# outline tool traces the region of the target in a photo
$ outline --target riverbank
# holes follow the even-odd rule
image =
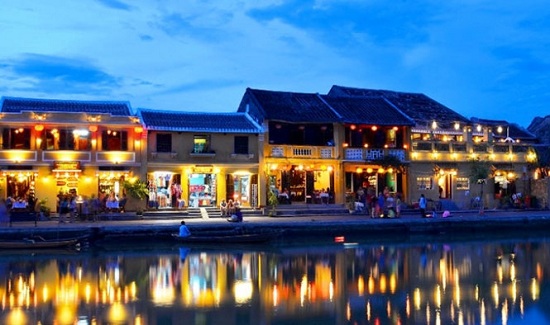
[[[185,219],[191,232],[232,231],[238,228],[247,233],[256,233],[282,231],[285,237],[292,238],[303,236],[339,236],[343,235],[358,236],[375,240],[394,238],[400,239],[415,237],[453,237],[465,235],[482,237],[488,234],[511,234],[521,232],[527,234],[546,234],[550,229],[550,211],[505,211],[489,210],[482,215],[470,212],[455,212],[450,218],[421,218],[416,215],[407,215],[397,219],[372,219],[365,215],[350,215],[352,214],[281,217],[253,216],[246,217],[243,223],[231,223],[221,218],[201,218]],[[34,234],[49,238],[61,238],[87,236],[93,241],[108,239],[121,240],[125,238],[146,238],[161,240],[170,238],[172,233],[177,232],[181,218],[173,216],[168,219],[142,220],[106,220],[91,222],[59,223],[55,221],[19,222],[13,223],[11,227],[4,225],[0,228],[0,237],[4,239],[24,238]]]

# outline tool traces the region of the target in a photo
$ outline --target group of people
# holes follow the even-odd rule
[[[383,191],[379,192],[377,196],[373,187],[359,187],[356,193],[356,196],[354,204],[354,212],[360,214],[364,213],[372,218],[382,217],[387,218],[399,218],[401,213],[402,199],[400,193],[391,193],[389,187],[385,187]]]
[[[230,199],[228,201],[222,200],[220,204],[220,214],[222,218],[227,218],[228,221],[233,222],[242,222],[243,220],[243,215],[240,207],[240,203],[238,201],[234,201]]]

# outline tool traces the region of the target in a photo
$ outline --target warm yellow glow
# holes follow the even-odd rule
[[[110,323],[115,324],[124,324],[127,322],[128,314],[123,304],[118,303],[114,303],[111,307],[108,312],[108,319]]]
[[[58,306],[56,313],[56,319],[57,323],[62,324],[72,324],[76,322],[75,306],[67,304],[63,304],[63,305]]]
[[[397,286],[397,279],[395,275],[396,274],[391,274],[390,277],[390,291],[392,294],[395,293]]]
[[[421,295],[420,290],[419,288],[415,288],[413,296],[413,300],[414,306],[416,311],[420,310],[421,304]]]
[[[495,306],[498,306],[499,304],[499,288],[497,283],[495,282],[493,286],[493,291],[492,289],[493,297],[493,298]]]
[[[515,173],[511,172],[507,174],[507,178],[510,179],[516,178],[515,177]]]
[[[139,126],[135,126],[137,127],[134,127],[134,132],[137,133],[142,133],[143,131],[143,127]]]
[[[37,148],[40,148],[42,143],[42,139],[41,138],[37,138],[36,140],[36,144]]]
[[[538,300],[539,296],[539,285],[536,278],[532,278],[531,280],[531,284],[530,288],[532,299],[533,301]]]
[[[379,168],[378,171],[378,173],[383,174],[385,172],[384,168]]]
[[[235,299],[236,303],[242,304],[247,302],[251,300],[253,293],[253,287],[251,282],[249,281],[245,281],[239,280],[234,283],[233,292]]]
[[[363,296],[365,287],[364,279],[362,275],[360,275],[357,282],[358,292],[359,296]]]
[[[389,167],[391,168],[388,168],[387,172],[391,174],[394,172],[393,168]]]
[[[279,293],[277,285],[273,285],[273,306],[275,307],[279,305]]]
[[[90,125],[88,129],[88,130],[92,132],[96,132],[98,130],[98,126],[96,125]]]
[[[134,146],[135,148],[139,148],[141,144],[141,140],[137,139],[135,140],[134,141]]]
[[[359,167],[356,169],[356,173],[358,173],[358,174],[363,172],[363,169]]]
[[[432,129],[434,129],[435,130],[438,126],[436,121],[433,121],[431,125]]]
[[[481,125],[477,125],[476,128],[477,131],[480,132],[482,131],[482,126]]]
[[[327,169],[330,173],[331,172],[333,171],[333,166],[328,166]]]
[[[44,125],[40,124],[36,124],[38,125],[35,125],[34,129],[39,132],[43,130],[44,129]]]
[[[364,148],[368,148],[369,146],[367,143],[363,145]]]
[[[374,289],[375,285],[374,279],[371,274],[371,276],[369,276],[368,281],[368,290],[369,294],[373,294],[374,293]]]
[[[355,130],[356,129],[356,125],[351,125],[350,128],[351,130]]]
[[[277,170],[278,164],[271,164],[270,169],[273,170]]]
[[[373,171],[373,169],[371,168],[367,168],[367,173],[372,173]]]
[[[7,320],[7,324],[28,324],[29,322],[26,315],[24,311],[19,308],[16,308],[9,312],[9,313],[6,319]]]
[[[455,130],[459,130],[460,128],[460,123],[456,122],[454,125]]]
[[[377,129],[377,126],[372,126],[371,129],[373,131],[377,131],[378,127]]]

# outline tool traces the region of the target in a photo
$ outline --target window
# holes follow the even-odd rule
[[[469,190],[470,188],[469,180],[468,178],[460,177],[456,179],[456,189],[459,190]]]
[[[85,129],[63,129],[54,128],[46,130],[44,136],[41,147],[45,150],[90,150],[91,144],[91,139],[90,132]]]
[[[206,135],[196,135],[195,134],[194,139],[193,153],[206,153],[210,152],[210,137]]]
[[[431,190],[433,186],[432,179],[431,177],[417,177],[416,179],[417,185],[417,189],[420,190]]]
[[[128,136],[126,131],[104,130],[102,133],[102,150],[107,151],[128,151]]]
[[[235,136],[234,143],[234,153],[237,154],[248,154],[249,149],[248,144],[248,136]]]
[[[159,152],[171,152],[172,150],[172,134],[166,133],[160,133],[156,135],[157,144],[156,145],[156,151]]]
[[[2,149],[30,149],[30,129],[22,128],[14,128],[10,129],[3,129],[3,140]]]

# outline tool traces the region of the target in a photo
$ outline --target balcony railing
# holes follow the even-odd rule
[[[270,157],[279,158],[308,158],[329,159],[333,159],[335,155],[334,147],[314,146],[303,146],[281,145],[268,145],[266,151]]]
[[[475,143],[471,144],[450,142],[446,143],[427,141],[418,141],[413,144],[413,149],[411,153],[411,160],[462,161],[478,158],[484,159],[489,161],[502,162],[524,162],[531,158],[529,155],[530,144],[514,143]]]
[[[406,161],[406,154],[405,150],[401,149],[375,149],[353,148],[346,148],[344,151],[344,160],[361,161],[375,161],[383,158],[386,156],[393,156],[402,161]]]

